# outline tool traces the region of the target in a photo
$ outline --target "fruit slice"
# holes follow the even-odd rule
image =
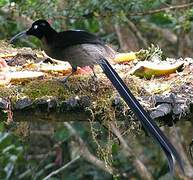
[[[118,63],[120,63],[132,61],[136,59],[137,59],[135,52],[131,52],[127,53],[119,53],[115,55],[114,61]]]
[[[70,73],[72,69],[71,65],[67,62],[65,62],[58,64],[54,64],[42,63],[40,66],[40,71],[52,73],[52,72],[56,72],[64,74],[64,75]]]
[[[17,55],[17,52],[14,52],[10,53],[0,53],[0,58],[6,59],[7,58],[11,58]]]
[[[2,72],[0,72],[0,86],[8,85],[11,79],[10,78],[6,73]]]
[[[11,80],[11,81],[15,82],[13,81],[19,81],[24,82],[22,81],[30,80],[43,77],[44,75],[44,73],[43,72],[29,71],[21,71],[17,72],[7,72],[6,74]]]
[[[136,67],[131,71],[131,74],[138,76],[138,77],[150,79],[153,76],[157,77],[172,74],[170,73],[175,73],[177,71],[182,71],[182,70],[184,63],[185,62],[177,62],[174,64],[168,64],[170,63],[164,64],[158,64],[150,62],[144,61],[139,63],[138,63]]]

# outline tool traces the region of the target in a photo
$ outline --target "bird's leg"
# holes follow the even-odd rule
[[[95,72],[94,67],[92,67],[92,71],[93,75],[91,75],[91,76],[93,80],[93,81],[97,81],[97,76]]]
[[[66,83],[70,76],[71,76],[77,71],[77,67],[72,67],[72,70],[70,74],[63,79],[59,81],[61,82],[64,83]]]
[[[92,90],[92,91],[97,92],[99,90],[100,86],[99,81],[98,83],[98,78],[94,70],[94,67],[91,66],[92,72],[90,75],[91,78],[89,78],[90,80],[89,79],[90,86]],[[92,82],[90,82],[91,79]]]
[[[97,77],[94,70],[94,66],[92,65],[88,65],[90,66],[86,66],[79,68],[81,69],[78,69],[77,73],[80,74],[84,74],[88,75],[89,74],[92,78],[92,80],[96,81]]]
[[[8,66],[6,62],[3,58],[0,58],[0,71],[4,71],[8,69]]]
[[[1,58],[0,59],[0,84],[8,84],[9,83],[11,79],[6,73],[6,72],[8,69],[9,68],[5,60]]]

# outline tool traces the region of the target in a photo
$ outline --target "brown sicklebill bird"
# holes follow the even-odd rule
[[[175,162],[177,162],[184,173],[183,163],[180,156],[175,148],[149,115],[140,104],[110,64],[109,62],[115,57],[116,52],[114,51],[108,46],[98,37],[89,32],[78,30],[71,30],[60,32],[55,31],[46,20],[36,20],[29,29],[18,34],[13,37],[10,41],[14,42],[17,38],[27,36],[34,36],[41,40],[43,46],[43,50],[47,53],[46,54],[52,58],[64,61],[69,61],[73,68],[72,74],[78,67],[89,66],[93,69],[94,64],[99,64],[103,70],[105,74],[112,83],[126,103],[132,110],[140,121],[142,125],[147,131],[155,140],[160,146],[164,152],[168,160],[170,171],[172,173],[174,172]]]
[[[112,60],[115,56],[115,51],[108,46],[98,37],[88,32],[80,30],[70,30],[62,32],[57,32],[51,27],[47,21],[43,20],[38,20],[33,23],[31,28],[16,35],[9,41],[13,42],[20,37],[32,35],[40,39],[42,43],[44,52],[52,58],[65,61],[69,61],[72,67],[72,72],[65,80],[73,74],[77,69],[77,67],[82,67],[89,66],[93,69],[94,65],[100,58],[104,57],[108,60]]]

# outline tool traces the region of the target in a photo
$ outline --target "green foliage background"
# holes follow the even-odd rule
[[[129,27],[129,22],[132,22],[145,41],[150,45],[152,43],[160,45],[164,52],[169,56],[178,57],[179,55],[188,56],[192,56],[193,44],[188,41],[193,42],[192,29],[193,31],[193,9],[189,8],[177,10],[173,10],[161,11],[158,13],[147,15],[135,15],[139,12],[147,12],[153,9],[157,9],[185,3],[189,3],[193,1],[157,0],[64,0],[66,1],[58,0],[0,0],[0,39],[8,40],[14,35],[28,27],[31,22],[40,18],[49,20],[53,27],[59,31],[67,29],[84,29],[100,35],[107,43],[111,43],[120,51],[124,51],[121,47],[119,38],[115,29],[115,24],[123,29],[130,30],[135,37],[136,33]],[[41,151],[40,155],[45,154],[56,144],[62,141],[63,164],[67,163],[72,157],[70,150],[70,145],[72,136],[64,126],[60,125],[54,125],[55,132],[48,137],[39,138],[39,136],[34,140],[35,136],[25,137],[16,135],[17,133],[6,132],[5,126],[1,123],[0,128],[0,179],[41,179],[51,172],[59,167],[54,163],[56,156],[54,153],[44,160],[44,157],[37,158],[40,149]],[[149,170],[155,179],[168,179],[167,168],[167,163],[158,149],[151,140],[145,137],[144,132],[133,135],[133,141],[131,145],[138,154],[142,154],[142,158],[148,158],[147,162]],[[68,179],[72,180],[85,179],[93,179],[97,180],[108,179],[113,179],[112,175],[108,174],[87,162],[83,158],[68,168],[51,179]],[[123,157],[119,146],[117,142],[111,142],[108,147],[112,153],[105,155],[111,157],[109,161],[112,166],[117,168],[121,174],[126,174],[126,177],[117,177],[117,179],[140,179],[139,175],[132,165],[132,159],[129,161]],[[90,131],[90,125],[77,122],[73,124],[76,129],[84,140],[88,143],[90,150],[97,155],[97,148]],[[25,39],[20,41],[18,45],[23,46],[29,46],[33,48],[40,48],[40,42],[33,38],[29,40]],[[172,44],[160,33],[159,29],[167,30],[178,39]],[[106,144],[108,135],[102,127],[95,123],[94,125],[103,132],[101,137],[97,137],[101,143]],[[146,48],[139,38],[137,42],[138,51],[141,48]],[[104,160],[104,155],[100,158]],[[35,125],[39,127],[44,125]]]

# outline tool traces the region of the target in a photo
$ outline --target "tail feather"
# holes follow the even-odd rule
[[[161,145],[161,147],[165,153],[165,154],[167,158],[170,171],[171,174],[174,174],[174,170],[175,160],[174,155],[173,157],[172,153],[169,152],[165,147]],[[183,168],[182,166],[182,170],[183,172]]]
[[[113,85],[127,104],[135,114],[140,121],[143,126],[158,143],[161,147],[165,153],[166,157],[167,157],[170,170],[171,173],[175,172],[174,171],[175,160],[179,165],[182,171],[183,172],[184,172],[183,163],[177,151],[171,143],[160,129],[149,115],[140,104],[131,92],[117,73],[108,62],[106,59],[100,59],[99,64],[102,68],[104,72]]]

